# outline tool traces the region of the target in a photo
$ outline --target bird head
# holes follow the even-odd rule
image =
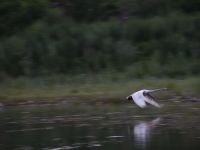
[[[127,96],[126,99],[129,100],[133,100],[132,96]]]

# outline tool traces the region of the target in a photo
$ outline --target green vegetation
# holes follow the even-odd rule
[[[146,0],[125,0],[105,0],[97,1],[89,0],[85,1],[75,0],[60,0],[42,1],[24,0],[6,1],[4,0],[0,8],[1,16],[0,31],[2,31],[0,43],[0,75],[1,79],[9,77],[30,76],[41,76],[63,74],[98,73],[106,71],[123,71],[131,76],[139,78],[152,76],[155,77],[179,77],[191,75],[194,76],[200,73],[200,65],[199,61],[200,51],[200,45],[199,40],[200,36],[199,27],[200,23],[199,2],[193,1],[188,2],[184,0],[175,1],[155,0],[151,2]]]
[[[110,101],[109,100],[119,101],[119,99],[123,100],[126,96],[135,90],[146,88],[156,88],[167,87],[170,91],[160,93],[159,97],[166,99],[167,98],[171,98],[174,96],[182,95],[199,96],[200,85],[200,81],[198,78],[176,79],[133,79],[131,80],[121,75],[100,74],[92,76],[90,75],[66,76],[62,76],[39,78],[32,79],[23,77],[18,79],[5,81],[1,84],[0,89],[0,101],[7,102],[14,101],[12,102],[32,100],[37,102],[42,100],[53,101],[56,99],[67,99],[71,100],[76,99],[90,99],[94,100],[99,99]]]
[[[1,0],[0,13],[0,76],[1,88],[0,95],[1,99],[11,99],[15,97],[50,97],[76,95],[123,95],[137,88],[147,85],[154,87],[158,87],[165,86],[173,89],[177,92],[182,94],[186,91],[196,94],[199,90],[200,60],[200,42],[199,44],[200,33],[199,29],[200,23],[200,2],[193,0],[188,1],[184,0],[118,0],[42,0],[15,0],[9,1],[5,0]],[[179,82],[178,78],[185,78]],[[156,80],[147,80],[151,78]],[[86,78],[84,74],[88,75]]]
[[[111,70],[124,71],[130,73],[135,77],[154,76],[167,76],[171,77],[189,75],[195,75],[200,73],[199,52],[200,45],[198,40],[200,35],[198,31],[199,24],[197,24],[200,19],[199,15],[188,16],[182,15],[175,14],[163,17],[156,17],[143,19],[139,18],[131,18],[123,25],[116,19],[105,22],[85,23],[70,23],[62,21],[50,24],[44,21],[40,21],[32,25],[23,32],[21,33],[2,40],[0,44],[0,50],[1,54],[0,58],[1,66],[1,76],[3,77],[7,75],[16,76],[24,75],[29,76],[34,76],[52,74],[86,73],[90,72],[94,73],[100,72],[103,70]]]

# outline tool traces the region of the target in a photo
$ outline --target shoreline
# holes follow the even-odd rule
[[[72,103],[77,104],[81,103],[96,104],[100,104],[113,103],[111,104],[125,103],[126,101],[126,99],[124,97],[120,96],[121,97],[99,96],[67,96],[63,97],[35,97],[31,98],[15,99],[0,100],[0,109],[1,107],[14,106],[38,105],[55,104],[59,104]]]
[[[116,103],[123,103],[126,96],[137,90],[142,89],[151,89],[167,87],[169,91],[156,94],[154,95],[160,99],[168,99],[172,98],[177,97],[184,99],[191,99],[195,101],[200,101],[200,97],[199,93],[200,89],[200,79],[197,77],[190,77],[183,79],[145,79],[133,79],[121,78],[115,81],[110,78],[104,76],[100,76],[91,78],[82,78],[74,77],[73,79],[68,76],[62,78],[62,83],[60,77],[31,79],[32,78],[22,78],[1,82],[0,87],[0,104],[6,106],[17,105],[40,104],[54,104],[59,103],[63,101],[67,101],[79,103],[82,102],[97,103],[109,103],[107,102]]]
[[[36,106],[47,105],[66,104],[80,104],[82,103],[95,105],[93,104],[125,104],[130,101],[128,101],[122,96],[117,97],[113,96],[114,97],[104,96],[95,96],[97,97],[91,96],[67,96],[63,97],[40,97],[19,99],[3,100],[0,101],[0,108],[16,106]],[[175,95],[170,98],[158,98],[158,101],[163,102],[169,101],[177,103],[177,102],[188,103],[196,103],[200,104],[200,96],[196,97],[197,96],[187,96]]]

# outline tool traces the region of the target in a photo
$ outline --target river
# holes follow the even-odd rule
[[[173,101],[174,102],[164,102],[164,106],[160,109],[150,106],[145,109],[141,109],[129,102],[116,104],[114,103],[102,103],[98,102],[94,103],[80,102],[81,103],[65,102],[57,104],[27,105],[5,107],[0,110],[0,150],[33,150],[37,149],[46,150],[66,150],[70,149],[79,150],[95,149],[112,150],[200,150],[200,103],[185,103]]]

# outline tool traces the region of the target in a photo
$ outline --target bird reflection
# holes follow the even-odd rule
[[[144,121],[137,124],[136,124],[132,130],[132,134],[134,135],[134,140],[136,144],[143,148],[145,148],[148,141],[149,141],[151,134],[152,129],[156,127],[156,125],[160,123],[161,119],[160,117],[157,118],[149,122],[146,122]]]

